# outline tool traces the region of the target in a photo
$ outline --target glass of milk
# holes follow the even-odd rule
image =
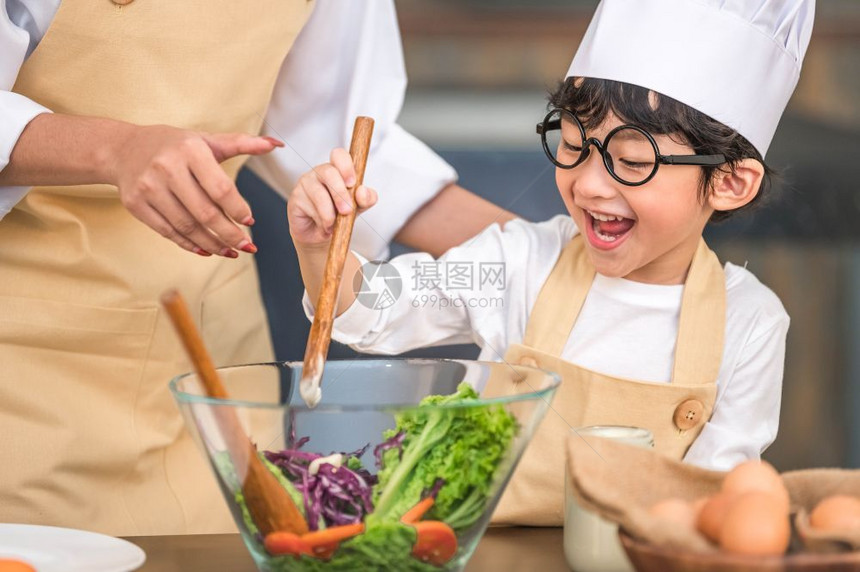
[[[618,539],[618,526],[605,520],[580,506],[570,488],[570,478],[566,473],[565,485],[564,551],[567,563],[576,572],[624,572],[633,570]],[[587,438],[591,436],[606,438],[645,448],[654,448],[653,436],[650,430],[637,427],[615,426],[591,426],[574,430],[580,437]]]

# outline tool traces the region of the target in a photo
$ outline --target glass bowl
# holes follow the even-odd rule
[[[327,361],[322,383],[322,400],[316,408],[307,408],[298,392],[302,363],[267,363],[220,368],[218,372],[230,399],[208,398],[196,374],[180,375],[169,384],[192,436],[209,461],[247,547],[260,571],[388,569],[402,571],[462,570],[472,554],[517,463],[544,414],[560,382],[556,374],[524,366],[463,360],[409,359]],[[278,533],[262,536],[243,501],[242,483],[248,468],[235,466],[222,431],[225,416],[236,420],[305,516],[311,530],[326,530],[325,535],[298,536]]]

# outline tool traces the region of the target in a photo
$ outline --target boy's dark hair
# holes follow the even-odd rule
[[[701,166],[700,197],[703,201],[710,190],[715,175],[718,169],[727,167],[733,171],[741,159],[754,158],[764,166],[764,174],[759,191],[749,204],[731,211],[715,211],[710,218],[711,222],[721,221],[742,210],[747,210],[761,202],[763,197],[769,192],[775,172],[766,164],[757,149],[745,138],[732,128],[674,99],[636,85],[603,79],[570,77],[560,84],[556,90],[549,95],[550,106],[569,110],[589,129],[599,126],[611,111],[623,122],[636,125],[655,135],[667,135],[681,138],[680,143],[690,145],[696,154],[723,154],[727,161],[726,165],[715,167]]]

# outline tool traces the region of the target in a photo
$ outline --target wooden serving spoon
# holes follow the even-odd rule
[[[300,385],[300,393],[308,407],[315,407],[321,398],[320,384],[331,339],[331,334],[337,302],[337,298],[356,216],[355,189],[361,185],[363,181],[374,123],[373,118],[358,116],[355,121],[350,150],[356,172],[355,184],[348,191],[349,199],[353,208],[348,214],[337,214],[325,267],[323,280],[319,296],[315,306],[315,313],[306,348]]]
[[[231,460],[238,475],[242,474],[242,468],[246,468],[246,476],[241,486],[245,501],[254,522],[264,537],[274,531],[286,531],[301,535],[308,532],[308,526],[303,516],[287,492],[260,459],[254,446],[243,429],[234,409],[228,405],[221,406],[213,405],[216,420],[225,440]],[[169,290],[162,295],[161,301],[171,319],[180,338],[209,397],[220,399],[230,399],[225,389],[182,297],[176,290]]]

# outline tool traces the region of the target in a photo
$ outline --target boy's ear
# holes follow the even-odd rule
[[[759,191],[764,174],[764,167],[760,162],[754,159],[749,158],[738,161],[734,172],[728,170],[719,172],[715,178],[712,191],[708,198],[709,205],[716,211],[729,211],[737,209],[747,204],[755,198]]]

